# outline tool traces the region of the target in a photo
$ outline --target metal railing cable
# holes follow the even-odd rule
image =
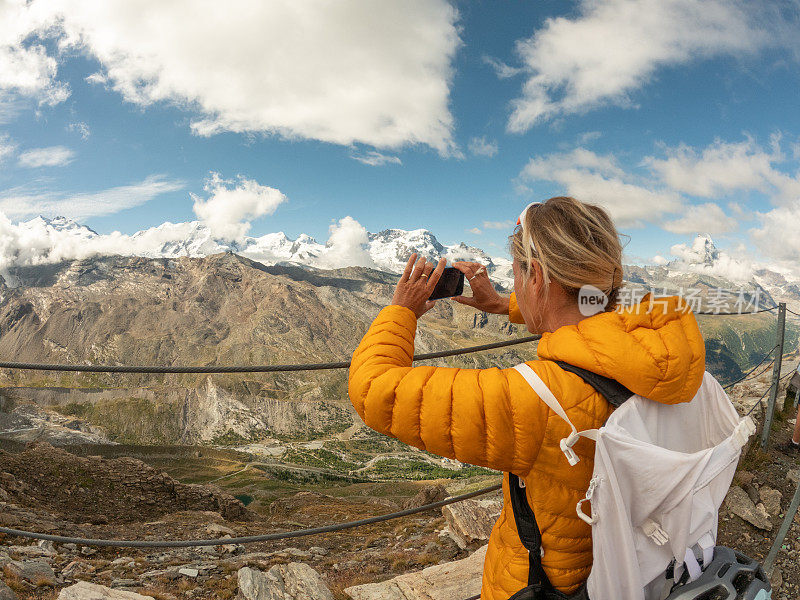
[[[383,515],[320,527],[285,532],[228,538],[188,540],[116,540],[85,538],[54,535],[0,527],[0,533],[22,537],[55,542],[107,547],[144,548],[179,548],[203,546],[214,546],[236,544],[245,544],[310,536],[341,531],[401,518],[481,496],[501,489],[501,483],[465,494],[448,498],[440,501]]]
[[[759,399],[754,402],[754,403],[745,415],[745,416],[749,416],[767,395],[770,391],[771,387],[768,387]],[[786,374],[779,378],[778,382],[779,384],[786,379],[792,376],[797,369],[800,364],[799,364],[794,367]]]
[[[342,362],[250,366],[156,366],[49,364],[5,361],[0,363],[0,368],[12,369],[62,371],[75,372],[159,374],[173,373],[188,374],[245,373],[259,373],[328,370],[346,368],[350,367],[350,361]],[[414,355],[413,361],[425,360],[459,355],[511,346],[539,340],[541,335],[532,335],[516,339],[450,350]]]
[[[291,372],[341,369],[350,367],[350,361],[319,363],[264,365],[243,366],[239,365],[227,366],[168,366],[146,365],[95,365],[34,363],[13,361],[0,361],[0,369],[36,370],[49,371],[107,373],[164,374],[206,374]],[[480,351],[506,347],[539,340],[542,335],[533,335],[510,340],[451,350],[420,354],[413,357],[414,361],[425,360],[466,354]],[[772,307],[755,311],[743,312],[694,312],[695,315],[706,316],[735,316],[750,315],[773,311],[778,307]]]
[[[740,378],[733,382],[727,384],[723,386],[722,385],[723,389],[728,389],[749,378],[753,372],[757,369],[769,358],[771,354],[778,346],[777,344],[771,348],[753,368]],[[753,377],[756,377],[762,374],[767,370],[765,369]],[[772,362],[774,362],[774,358],[769,364],[771,366]]]
[[[751,311],[741,312],[716,312],[712,311],[698,312],[693,311],[693,314],[697,315],[708,316],[738,316],[758,314],[766,312],[770,312],[778,309],[778,306],[773,306],[773,307]]]

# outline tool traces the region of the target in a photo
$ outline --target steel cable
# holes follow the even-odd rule
[[[692,312],[696,315],[711,316],[738,316],[758,314],[766,312],[770,312],[778,309],[778,306],[774,306],[772,307],[753,311],[743,312],[700,312]]]
[[[771,353],[779,346],[775,345],[772,349],[770,349],[758,363],[747,373],[739,379],[724,386],[722,385],[723,389],[728,389],[734,386],[748,378],[757,368],[761,366],[766,359],[770,357]],[[762,374],[767,370],[765,369],[757,374],[756,377]],[[774,362],[774,358],[770,363],[770,367],[773,362]]]
[[[425,505],[379,516],[321,527],[286,532],[229,538],[189,540],[109,540],[52,535],[8,528],[0,527],[0,533],[22,537],[62,543],[70,543],[94,546],[136,548],[179,548],[201,546],[211,546],[235,544],[245,544],[268,541],[273,541],[336,532],[391,520],[423,512],[459,502],[500,490],[503,485],[497,484],[468,493]]]
[[[350,367],[350,361],[320,363],[242,366],[154,366],[132,365],[76,365],[2,361],[0,367],[8,369],[105,373],[164,374],[204,374],[290,372],[340,369]],[[452,350],[415,355],[412,360],[416,361],[467,354],[480,351],[505,347],[538,340],[541,335],[533,335],[517,339]],[[694,314],[704,316],[736,316],[756,314],[773,311],[775,307],[748,312],[729,313],[707,312],[695,312]]]
[[[236,373],[257,373],[326,370],[346,368],[350,367],[350,362],[340,362],[250,366],[140,366],[118,365],[82,365],[48,364],[0,361],[0,368],[14,369],[85,372],[130,373],[153,374],[180,373],[187,374]],[[415,355],[412,360],[417,361],[465,354],[515,345],[535,341],[541,339],[539,334],[516,339],[457,349]]]
[[[761,402],[765,398],[772,388],[771,384],[765,391],[762,395],[752,406],[745,416],[749,416],[754,410]],[[800,364],[798,364],[788,373],[778,379],[778,385],[787,378],[793,375],[797,368]]]

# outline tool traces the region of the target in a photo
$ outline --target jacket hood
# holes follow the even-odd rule
[[[672,404],[691,401],[701,385],[705,368],[705,345],[694,315],[677,296],[654,298],[648,295],[639,304],[617,311],[603,313],[584,319],[576,325],[562,327],[553,332],[544,334],[538,346],[538,357],[545,360],[560,360],[615,380],[633,392],[646,398],[666,404]]]

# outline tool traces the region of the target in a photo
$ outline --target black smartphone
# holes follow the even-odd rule
[[[461,295],[464,287],[464,273],[453,267],[449,267],[444,269],[440,278],[433,292],[429,298],[431,300]]]

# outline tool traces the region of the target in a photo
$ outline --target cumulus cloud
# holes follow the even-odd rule
[[[351,266],[376,267],[368,249],[369,239],[367,230],[357,221],[350,216],[346,216],[329,227],[329,238],[325,248],[318,260],[318,266],[325,268],[339,268]]]
[[[469,152],[476,156],[481,156],[492,157],[496,155],[498,151],[498,145],[496,141],[492,140],[487,140],[485,136],[480,137],[474,137],[470,139],[468,146]]]
[[[251,220],[274,213],[278,206],[287,200],[286,196],[277,189],[261,185],[255,181],[240,176],[235,180],[225,180],[217,173],[212,172],[204,187],[205,191],[209,193],[209,197],[204,199],[194,194],[190,194],[194,201],[193,210],[200,220],[207,225],[214,235],[226,240],[235,240],[243,238],[249,230]]]
[[[678,218],[664,223],[663,228],[670,232],[680,234],[690,234],[701,232],[712,234],[726,233],[735,230],[738,225],[737,219],[725,213],[720,206],[714,203],[706,203],[686,207],[682,212],[682,216]]]
[[[75,154],[72,150],[63,146],[54,146],[50,147],[32,149],[24,152],[19,155],[18,162],[19,166],[30,168],[34,168],[64,166],[69,164],[74,160]]]
[[[206,223],[199,221],[172,223],[168,222],[131,234],[126,234],[116,231],[102,235],[69,219],[59,217],[52,219],[37,217],[28,221],[13,223],[0,210],[0,273],[13,285],[13,277],[9,278],[10,267],[36,265],[108,255],[139,256],[151,257],[204,256],[232,250],[255,260],[269,264],[299,260],[314,267],[331,269],[352,266],[376,267],[368,251],[368,233],[356,220],[348,216],[331,225],[329,238],[325,246],[304,235],[295,240],[290,240],[282,233],[270,233],[257,238],[247,237],[237,241],[225,241],[214,235]]]
[[[718,140],[700,151],[686,145],[665,149],[666,159],[650,157],[644,162],[672,189],[694,196],[710,198],[718,198],[737,190],[758,191],[770,194],[776,201],[789,201],[800,197],[800,175],[790,176],[778,168],[787,160],[780,147],[780,136],[773,136],[769,152],[751,138],[739,143],[729,143]]]
[[[481,229],[477,227],[473,227],[473,228],[467,230],[468,232],[474,235],[480,235],[482,234],[482,230]]]
[[[183,189],[185,185],[182,181],[169,179],[162,175],[152,175],[140,182],[128,185],[115,187],[98,192],[78,194],[69,194],[44,190],[38,191],[21,188],[7,190],[0,195],[0,210],[8,217],[21,218],[34,215],[63,216],[78,219],[112,214],[144,204],[159,195]]]
[[[680,195],[670,190],[651,186],[623,170],[612,155],[600,155],[588,150],[580,148],[573,151],[532,158],[520,174],[522,179],[530,182],[541,181],[557,182],[570,195],[587,202],[599,204],[607,209],[619,226],[640,226],[647,222],[658,222],[665,215],[674,213],[682,208],[683,202]]]
[[[388,155],[375,151],[370,151],[360,154],[355,153],[350,156],[357,161],[370,166],[382,166],[388,164],[403,164],[400,158],[396,156]]]
[[[797,47],[796,36],[791,35],[791,24],[786,24],[777,4],[739,0],[581,0],[575,17],[549,18],[532,37],[517,42],[516,51],[528,75],[520,97],[513,102],[508,127],[511,132],[524,132],[536,124],[562,115],[583,112],[604,104],[632,105],[631,94],[648,82],[659,67],[684,64],[698,59],[726,55],[749,55],[770,46],[781,45]]]
[[[795,234],[796,225],[800,222],[800,198],[794,202],[773,209],[766,212],[757,214],[759,225],[750,232],[753,240],[762,252],[780,264],[791,269],[796,276],[800,276],[800,236]]]
[[[382,149],[417,144],[427,145],[446,155],[456,150],[452,139],[453,119],[448,107],[454,55],[461,43],[457,27],[458,12],[445,0],[410,0],[406,2],[365,2],[354,0],[296,2],[289,0],[248,3],[246,9],[205,3],[200,11],[193,0],[156,1],[94,0],[14,0],[3,4],[0,23],[11,13],[14,27],[0,26],[0,66],[0,88],[62,99],[67,89],[56,81],[59,54],[49,55],[43,44],[23,45],[22,40],[46,36],[56,41],[59,49],[82,52],[100,63],[100,70],[86,79],[118,92],[127,101],[143,107],[164,101],[194,113],[191,128],[196,134],[205,136],[223,132],[276,134],[290,139],[305,138],[345,145],[361,143]]]
[[[39,217],[14,224],[0,211],[0,273],[7,277],[7,270],[13,266],[27,266],[54,263],[67,260],[78,260],[100,255],[144,256],[149,257],[189,255],[197,256],[221,252],[226,249],[219,245],[199,222],[179,223],[167,223],[129,235],[115,231],[108,234],[99,234],[68,219],[60,217],[50,220]]]
[[[32,98],[42,104],[54,105],[64,101],[69,95],[69,86],[55,80],[58,67],[56,59],[49,55],[41,37],[34,34],[38,31],[42,31],[47,22],[38,9],[34,9],[24,0],[6,0],[0,4],[0,106],[18,97]]]

